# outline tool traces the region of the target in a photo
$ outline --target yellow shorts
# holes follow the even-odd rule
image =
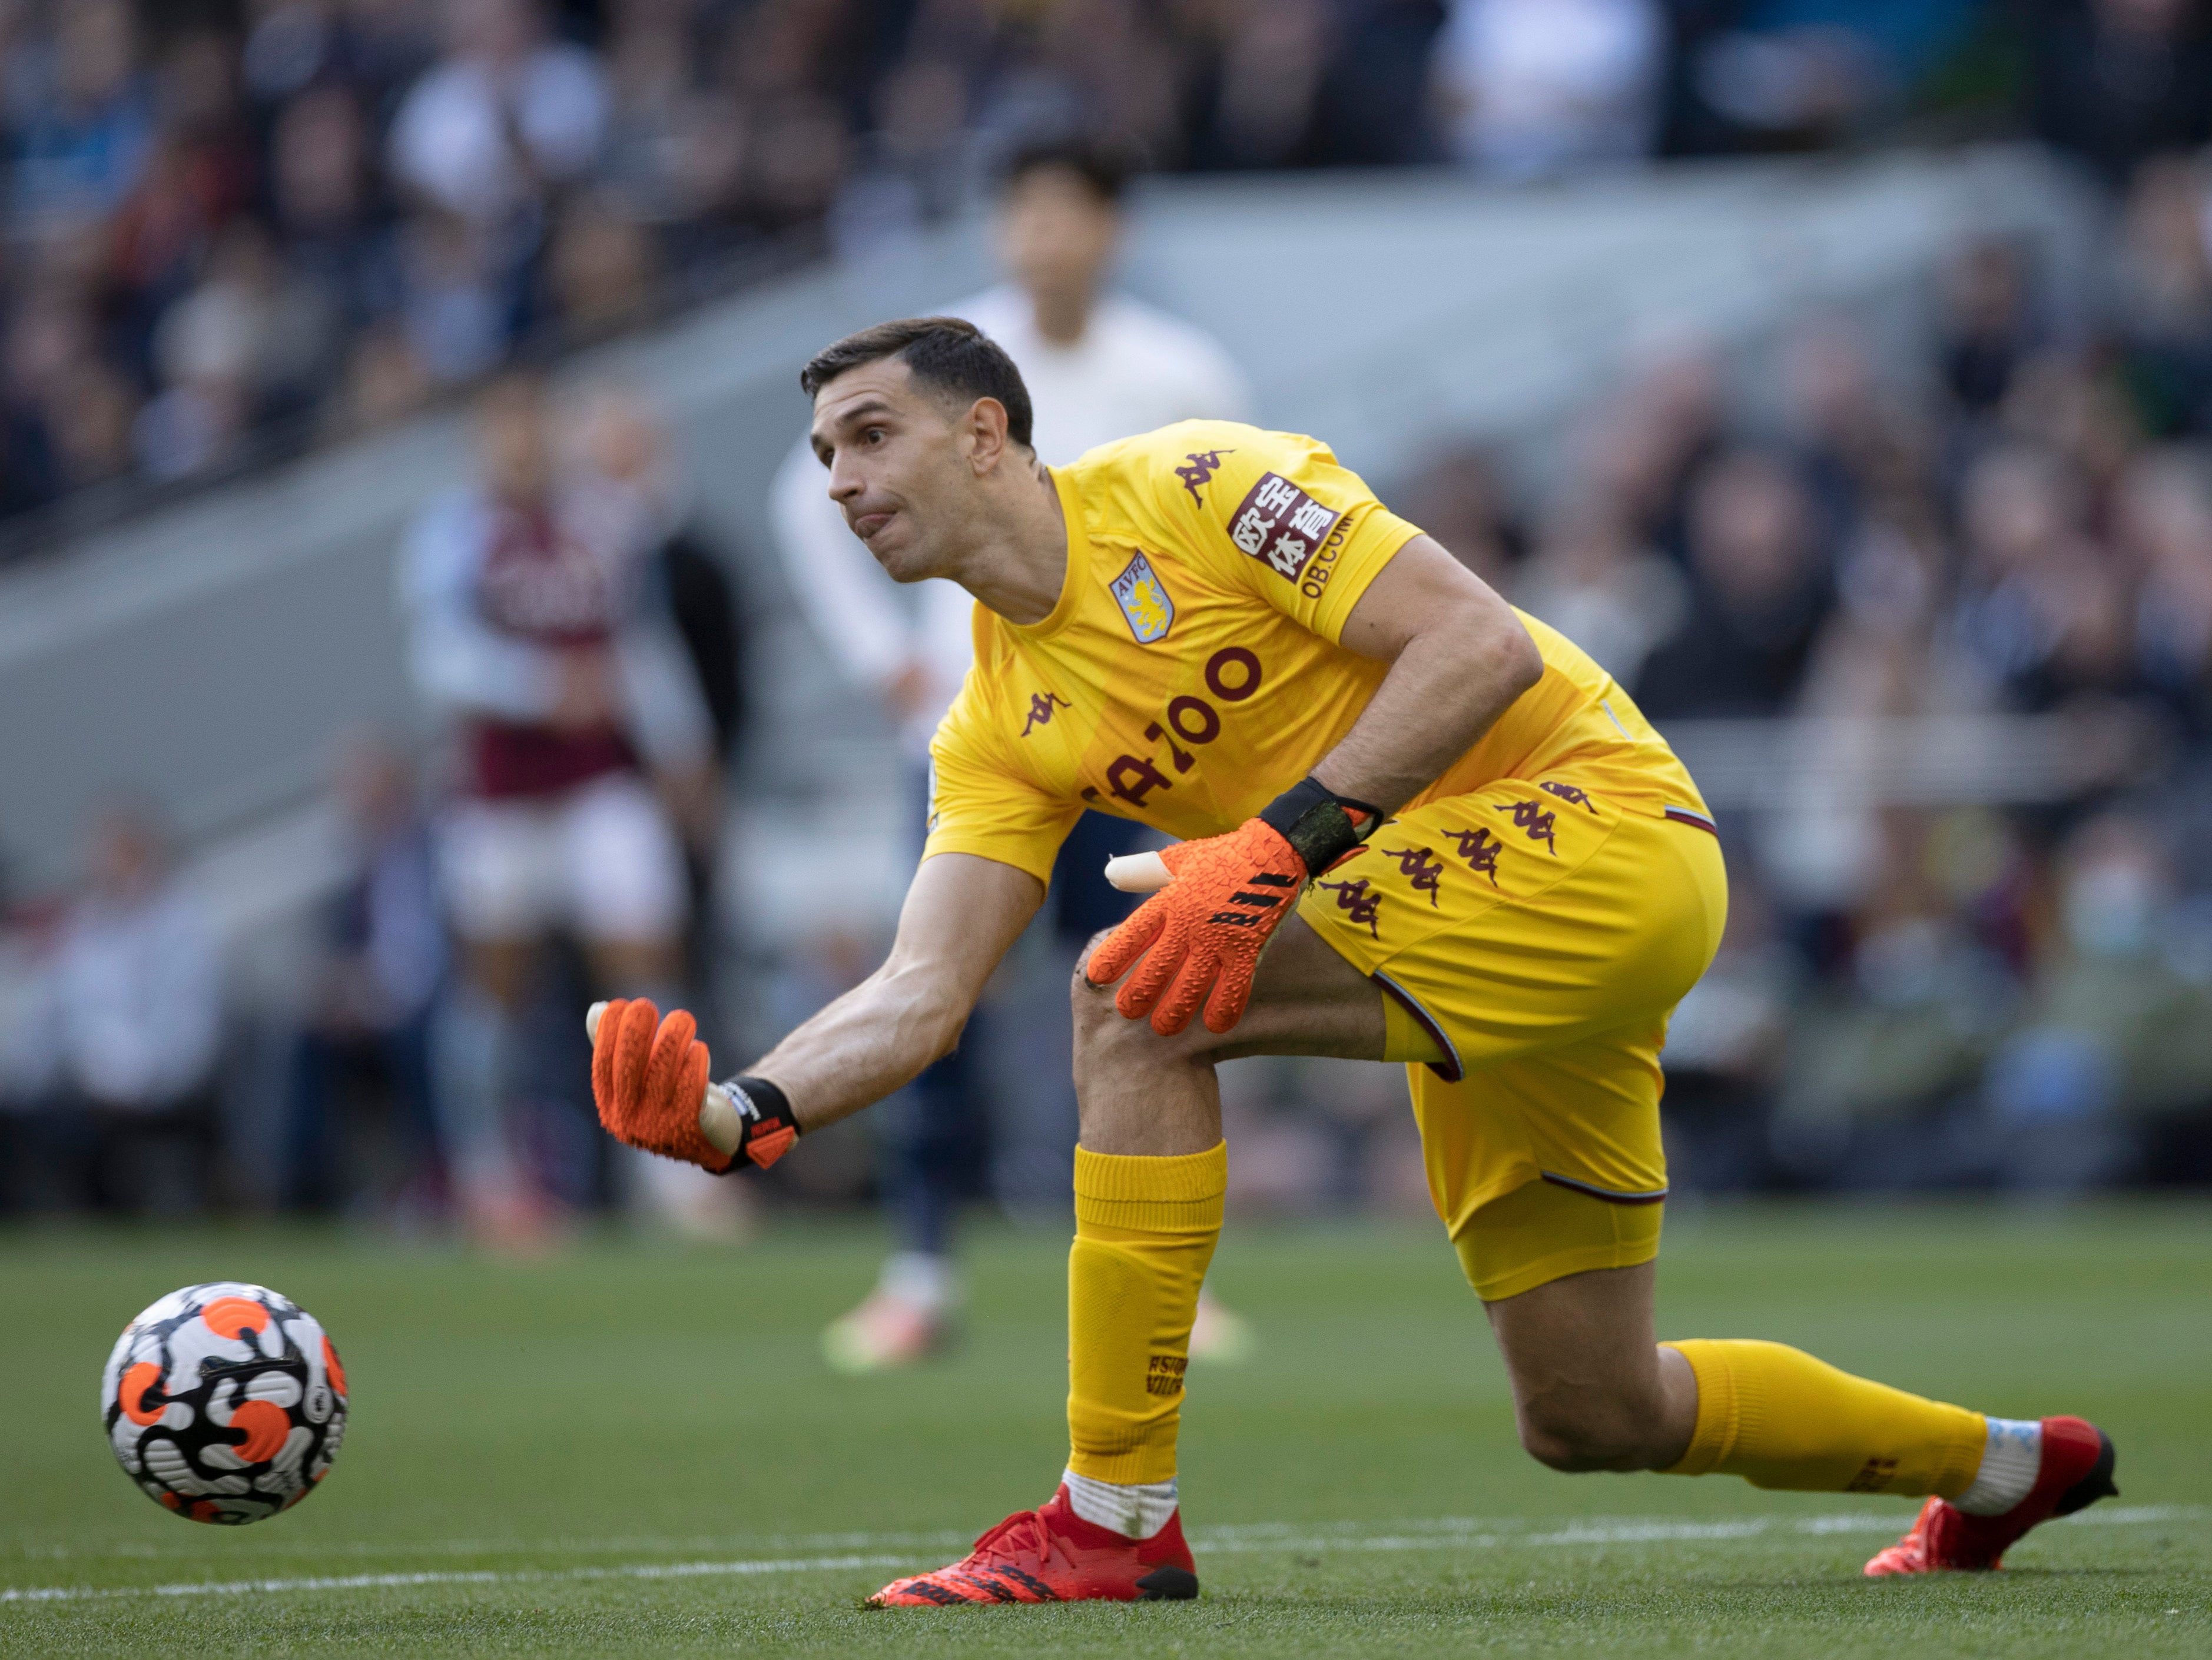
[[[1631,1266],[1654,1259],[1658,1251],[1664,1203],[1629,1204],[1600,1199],[1567,1187],[1538,1179],[1478,1208],[1452,1240],[1467,1279],[1486,1302],[1500,1300],[1570,1275],[1593,1269]]]
[[[1563,772],[1531,780],[1509,779],[1403,812],[1308,888],[1299,914],[1340,953],[1382,986],[1392,1019],[1391,1059],[1442,1051],[1443,1060],[1407,1068],[1432,1198],[1479,1293],[1493,1301],[1586,1268],[1632,1265],[1655,1256],[1667,1177],[1657,1112],[1663,1083],[1658,1059],[1671,1010],[1711,963],[1726,918],[1726,877],[1717,839],[1701,809],[1616,805]],[[1522,1195],[1506,1209],[1482,1215],[1534,1183],[1559,1196]]]

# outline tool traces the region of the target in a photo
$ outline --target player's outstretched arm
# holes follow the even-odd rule
[[[1543,661],[1532,639],[1504,601],[1427,536],[1413,536],[1370,582],[1346,621],[1341,644],[1392,666],[1353,727],[1306,778],[1234,832],[1115,862],[1109,880],[1133,891],[1160,890],[1092,952],[1085,971],[1093,984],[1106,985],[1127,974],[1115,1006],[1131,1020],[1147,1015],[1162,1035],[1179,1033],[1202,1006],[1207,1029],[1225,1033],[1243,1014],[1261,947],[1293,906],[1299,888],[1446,771],[1542,675]]]
[[[802,1131],[835,1122],[890,1094],[953,1048],[988,978],[1042,903],[1046,888],[1036,877],[1006,864],[970,854],[947,852],[922,861],[906,895],[894,944],[884,963],[860,985],[833,1002],[777,1045],[752,1070],[778,1085],[792,1099]]]
[[[1044,885],[1024,871],[973,855],[946,852],[923,861],[907,894],[892,950],[876,972],[805,1022],[745,1073],[709,1087],[710,1060],[689,1014],[672,1010],[665,1019],[647,1002],[595,1005],[592,1015],[594,1093],[603,1124],[624,1142],[723,1172],[740,1163],[771,1164],[799,1133],[835,1122],[890,1094],[953,1047],[986,981],[1042,902]]]

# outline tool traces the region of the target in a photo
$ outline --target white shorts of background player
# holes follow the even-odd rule
[[[680,933],[688,906],[682,850],[674,828],[651,786],[633,772],[603,775],[556,797],[461,801],[449,809],[440,827],[440,866],[453,922],[463,938],[488,941],[531,940],[566,927],[586,942],[640,942],[672,940]]]

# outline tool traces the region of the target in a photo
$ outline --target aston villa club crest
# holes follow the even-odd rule
[[[1111,584],[1111,591],[1139,644],[1150,645],[1167,635],[1175,615],[1173,601],[1145,554],[1139,551]]]

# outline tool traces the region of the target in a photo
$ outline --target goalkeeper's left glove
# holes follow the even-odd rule
[[[1085,966],[1086,978],[1094,986],[1109,984],[1138,964],[1116,996],[1116,1009],[1130,1020],[1151,1014],[1153,1029],[1165,1037],[1182,1032],[1203,1000],[1205,1026],[1218,1034],[1231,1030],[1245,1012],[1261,949],[1289,912],[1304,883],[1364,840],[1382,820],[1380,809],[1335,794],[1309,777],[1231,833],[1182,843],[1158,854],[1173,878],[1098,945]]]
[[[744,1165],[765,1168],[781,1156],[797,1137],[798,1127],[782,1091],[765,1080],[746,1076],[710,1085],[708,1050],[696,1039],[694,1016],[674,1009],[664,1020],[650,1000],[617,1000],[594,1006],[586,1021],[594,1045],[592,1084],[603,1127],[626,1144],[723,1173]],[[735,1154],[724,1152],[705,1134],[702,1122],[719,1121],[738,1142]]]

